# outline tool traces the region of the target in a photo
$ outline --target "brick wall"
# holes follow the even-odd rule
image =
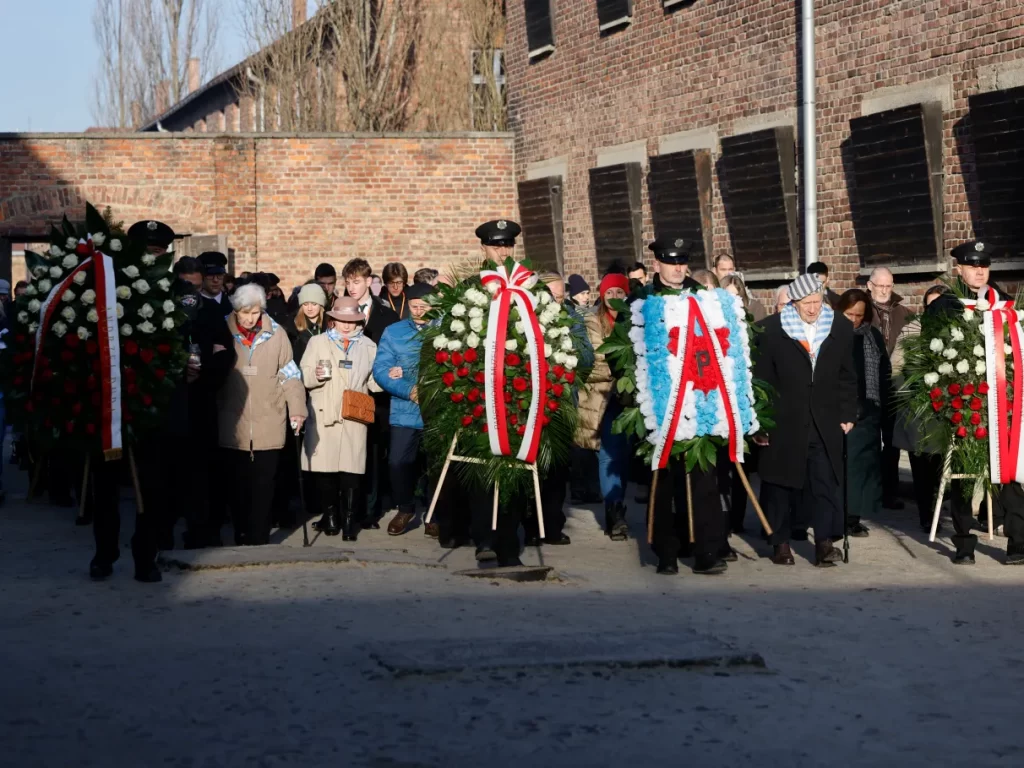
[[[317,262],[330,261],[339,269],[349,258],[365,256],[378,271],[386,261],[401,260],[412,270],[427,265],[440,267],[477,258],[480,249],[472,231],[485,220],[513,215],[512,138],[500,134],[403,135],[399,137],[247,135],[205,136],[133,134],[119,136],[0,134],[0,235],[45,231],[66,212],[73,218],[82,216],[86,199],[101,208],[107,205],[128,225],[144,217],[164,220],[178,232],[193,234],[226,234],[235,257],[235,270],[274,271],[288,287],[309,278]]]
[[[693,129],[714,129],[719,139],[778,122],[796,123],[800,64],[797,54],[800,3],[765,0],[697,1],[668,13],[659,0],[635,0],[631,25],[604,37],[599,34],[596,4],[589,0],[551,0],[556,51],[545,59],[528,63],[523,1],[508,3],[508,43],[506,47],[510,86],[510,115],[516,139],[516,177],[523,180],[532,164],[567,155],[568,174],[563,192],[566,269],[594,276],[594,243],[587,191],[587,169],[594,167],[598,148],[646,140],[648,154],[658,154],[660,136]],[[1024,65],[1024,5],[1015,0],[817,0],[816,9],[820,259],[830,265],[840,290],[854,283],[859,263],[840,146],[850,134],[849,119],[861,115],[863,99],[894,96],[918,83],[943,97],[944,237],[946,249],[974,234],[964,171],[970,178],[971,147],[955,126],[967,112],[967,96],[992,87],[999,69]],[[715,251],[728,251],[730,243],[717,177],[713,176],[713,223]],[[919,274],[900,277],[905,292],[916,293],[936,275]],[[650,239],[653,229],[644,190],[644,238]]]

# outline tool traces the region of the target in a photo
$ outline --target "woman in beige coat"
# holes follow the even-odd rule
[[[217,395],[219,439],[221,447],[226,448],[233,477],[232,517],[236,544],[256,545],[269,543],[274,483],[280,452],[287,438],[287,422],[290,415],[291,429],[298,431],[306,417],[301,374],[293,360],[291,344],[284,330],[265,313],[266,297],[262,288],[254,283],[240,286],[231,299],[233,310],[226,322],[234,339],[236,363]]]
[[[605,532],[614,541],[626,540],[628,533],[624,501],[630,461],[630,447],[627,435],[612,433],[612,424],[622,410],[615,393],[616,379],[603,354],[596,351],[611,332],[618,313],[608,302],[626,299],[629,286],[627,276],[620,274],[608,274],[602,280],[599,287],[599,302],[594,312],[586,316],[586,326],[589,338],[595,350],[595,363],[585,389],[580,392],[579,405],[579,425],[575,443],[582,448],[597,451],[599,480],[605,503]]]
[[[345,541],[354,541],[358,535],[355,504],[366,463],[367,426],[359,422],[342,418],[342,408],[346,392],[368,393],[369,388],[380,391],[372,377],[372,369],[377,347],[363,332],[364,318],[355,300],[349,297],[338,297],[325,318],[332,324],[328,331],[310,339],[301,362],[302,377],[308,392],[308,411],[301,468],[312,473],[322,517],[313,527],[331,537],[341,532]]]

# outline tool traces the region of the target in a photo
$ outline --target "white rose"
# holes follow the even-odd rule
[[[116,315],[118,319],[123,318],[124,314],[124,309],[123,305],[118,302],[115,307],[116,311]]]
[[[474,317],[469,320],[469,325],[471,329],[474,333],[478,333],[482,332],[483,324],[483,319],[480,317]]]
[[[950,347],[943,350],[942,354],[945,358],[951,360],[957,357],[957,349]]]
[[[544,354],[545,358],[551,358],[555,356],[563,354],[559,352],[554,352],[552,345],[546,342],[544,344]]]
[[[165,314],[172,314],[176,309],[174,302],[170,300],[164,300],[162,307]]]
[[[477,348],[480,343],[480,337],[475,333],[470,333],[466,339],[466,343],[468,348]]]
[[[987,311],[992,307],[988,300],[984,299],[979,299],[976,306],[979,311]]]
[[[98,311],[94,308],[87,311],[86,319],[90,322],[94,324],[98,322]]]
[[[98,232],[91,235],[92,240],[95,247],[101,247],[106,240],[106,236],[102,233]]]
[[[74,283],[79,286],[83,285],[86,279],[86,273],[81,271],[75,274],[73,278]]]
[[[29,321],[29,315],[27,311],[22,311],[17,314],[18,321],[24,324]]]
[[[65,318],[69,323],[74,321],[76,318],[76,313],[72,307],[66,307],[61,311],[61,316]]]
[[[574,355],[568,355],[565,362],[565,366],[567,370],[573,370],[578,364],[578,358]]]
[[[140,279],[132,284],[136,291],[137,291],[141,294],[147,293],[150,289],[149,283],[144,280]]]
[[[128,277],[132,279],[139,277],[139,271],[137,267],[133,265],[130,265],[122,269],[122,272]]]
[[[55,279],[59,278],[63,275],[63,271],[59,266],[54,266],[50,268],[49,273],[50,277]]]
[[[978,360],[975,364],[975,374],[979,376],[985,374],[986,370],[986,363],[982,360]]]
[[[29,324],[28,329],[29,332],[34,334],[37,330],[39,326],[38,327],[38,323],[34,322]]]
[[[939,379],[939,374],[932,372],[925,374],[923,378],[924,382],[927,386],[932,386],[936,384]]]
[[[122,245],[120,240],[115,238],[110,241],[110,250],[114,252],[118,252],[122,250]]]
[[[492,281],[485,284],[485,288],[489,294],[493,295],[496,294],[500,287],[496,281]]]
[[[48,270],[46,266],[37,266],[32,272],[35,277],[41,277],[47,274]]]
[[[166,330],[173,330],[175,326],[174,318],[170,317],[166,317],[162,323],[162,327]]]
[[[52,331],[58,338],[62,338],[66,334],[67,330],[67,326],[61,321],[56,321],[52,327]]]
[[[26,295],[33,296],[37,295],[38,291],[35,285],[29,284],[25,291]]]
[[[61,300],[67,303],[73,302],[76,298],[76,295],[70,290],[66,290],[62,295]]]
[[[463,348],[463,342],[458,339],[453,339],[448,341],[447,348],[451,351],[457,351]]]
[[[539,294],[538,300],[541,305],[545,305],[552,301],[551,295],[546,291],[541,291]]]
[[[461,303],[457,303],[452,307],[451,311],[452,317],[461,317],[467,315],[467,309],[465,305]]]
[[[127,286],[118,286],[116,289],[116,294],[118,298],[123,299],[127,299],[131,297],[131,289]]]
[[[566,336],[570,335],[571,331],[571,329],[567,326],[561,326],[560,328],[560,332],[562,336]]]
[[[92,334],[84,327],[79,327],[77,330],[77,335],[80,339],[84,341],[90,338]]]
[[[125,336],[132,336],[133,330],[131,326],[127,324],[120,325],[120,335]]]
[[[953,372],[953,368],[952,364],[948,363],[942,363],[937,369],[939,374],[944,375],[948,375]]]
[[[566,354],[560,351],[556,351],[549,355],[555,363],[559,364],[563,364],[566,362],[567,356]]]
[[[163,278],[157,281],[157,285],[161,291],[165,292],[169,290],[170,286],[169,279]]]
[[[43,293],[48,294],[52,287],[51,281],[47,279],[43,279],[39,281],[38,286],[39,290]]]
[[[560,346],[562,350],[568,352],[572,350],[573,346],[572,341],[567,338],[562,338]]]
[[[450,329],[452,332],[460,334],[465,332],[466,327],[464,322],[456,319],[450,323]]]
[[[505,348],[507,351],[514,352],[518,349],[518,342],[514,339],[507,339],[505,343]]]
[[[468,312],[468,316],[471,318],[479,318],[483,316],[483,310],[479,307],[471,307]]]
[[[28,303],[28,307],[29,311],[35,313],[39,311],[41,304],[38,300],[34,299]]]
[[[976,345],[973,350],[974,356],[979,357],[985,357],[985,352],[984,348],[980,345]]]
[[[156,256],[153,254],[147,253],[142,256],[141,260],[144,265],[149,266],[153,265],[156,260]]]
[[[72,269],[78,266],[78,260],[76,256],[69,254],[64,258],[62,262],[62,266],[66,269]]]
[[[88,289],[82,293],[81,298],[82,302],[90,305],[94,303],[96,298],[96,294],[94,290]]]
[[[434,338],[433,343],[433,347],[436,349],[444,349],[447,347],[448,339],[442,334],[440,334]]]
[[[150,334],[154,332],[156,328],[152,323],[147,320],[146,319],[143,323],[137,326],[138,330],[143,333]]]
[[[73,237],[68,237],[65,244],[66,249],[71,250],[75,249],[78,244],[78,240]]]
[[[56,245],[52,245],[49,250],[49,254],[53,257],[56,258],[60,257],[64,255],[64,251],[60,247]]]
[[[964,341],[964,335],[962,331],[956,327],[951,328],[951,336],[954,341]]]
[[[937,353],[943,350],[944,345],[941,339],[937,338],[933,338],[929,345],[930,350]]]
[[[1007,356],[1011,356],[1013,353],[1013,349],[1011,345],[1009,344],[1004,344],[1004,355]]]
[[[965,360],[960,360],[956,365],[956,369],[958,373],[964,374],[968,372],[970,368],[970,364]]]
[[[154,314],[154,310],[149,304],[145,304],[140,307],[138,311],[138,315],[143,318],[151,318]]]
[[[544,335],[552,339],[557,338],[560,334],[559,328],[556,326],[550,326],[544,331]]]
[[[969,321],[973,320],[974,314],[973,309],[969,308],[966,308],[963,313],[964,319]]]

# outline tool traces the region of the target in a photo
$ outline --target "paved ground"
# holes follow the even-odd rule
[[[1019,725],[1024,676],[1023,569],[1006,568],[993,559],[1006,541],[983,542],[974,569],[954,568],[946,556],[949,542],[925,543],[912,510],[871,522],[871,538],[853,541],[851,564],[824,571],[809,566],[810,545],[797,545],[798,566],[782,569],[759,557],[759,541],[735,541],[742,558],[723,577],[659,577],[638,542],[612,543],[601,534],[592,509],[574,509],[568,528],[574,545],[542,552],[561,578],[541,583],[513,584],[461,577],[455,571],[473,566],[471,550],[443,553],[418,530],[399,538],[369,532],[344,550],[340,541],[317,540],[314,555],[331,563],[298,563],[297,535],[266,551],[264,566],[168,571],[159,586],[133,582],[127,550],[110,582],[94,584],[86,578],[91,532],[72,526],[73,511],[25,505],[23,479],[8,476],[9,502],[0,512],[0,745],[0,766],[192,766],[336,766],[407,768],[423,766],[605,766],[671,764],[790,766],[1024,766]],[[626,661],[759,654],[766,666],[617,668],[593,661],[612,657]],[[232,553],[173,554],[190,567],[230,564]],[[641,511],[632,509],[635,535],[642,531]],[[563,669],[537,666],[545,661],[567,663]]]

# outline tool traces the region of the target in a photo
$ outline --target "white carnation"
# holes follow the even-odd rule
[[[143,318],[151,318],[154,314],[154,309],[148,304],[143,304],[138,311],[138,315]]]
[[[465,332],[466,327],[464,322],[460,320],[456,319],[450,323],[450,330],[454,333],[460,334]]]
[[[66,319],[69,323],[75,321],[76,317],[76,313],[72,307],[66,307],[61,311],[61,316]]]
[[[953,327],[950,332],[951,334],[951,338],[955,341],[964,341],[964,335],[962,331],[957,327]]]
[[[34,299],[27,304],[29,311],[35,313],[39,311],[41,304],[38,300]]]
[[[18,321],[24,324],[29,321],[29,315],[27,311],[22,311],[17,314]]]
[[[91,238],[95,247],[101,247],[106,240],[106,236],[102,233],[98,232],[92,234]]]
[[[957,351],[954,347],[950,347],[945,349],[942,353],[943,357],[951,360],[957,357]]]
[[[570,335],[571,331],[571,329],[567,326],[561,326],[560,328],[560,332],[562,336],[566,336]]]
[[[457,318],[467,315],[467,307],[461,303],[457,303],[452,307],[451,312],[452,316]]]
[[[979,299],[976,306],[979,311],[987,311],[992,307],[989,301],[985,299]]]
[[[559,364],[563,364],[567,361],[567,356],[564,352],[556,351],[549,355],[555,363]]]
[[[76,295],[70,290],[66,290],[62,295],[61,299],[65,302],[70,303],[76,299]]]
[[[131,289],[127,286],[118,286],[116,289],[116,294],[118,298],[123,299],[127,299],[131,297]]]
[[[47,274],[48,270],[46,266],[37,266],[32,272],[35,277],[41,277]]]
[[[1004,355],[1007,356],[1011,356],[1013,353],[1013,349],[1011,345],[1009,344],[1004,344]]]
[[[477,306],[473,306],[468,311],[468,316],[471,318],[479,318],[483,316],[483,310]]]
[[[127,324],[120,325],[120,335],[125,336],[131,336],[133,332],[132,326]]]
[[[165,300],[163,303],[162,308],[165,314],[169,314],[173,313],[176,309],[174,302],[170,300]]]
[[[29,296],[33,296],[37,295],[38,291],[35,285],[29,284],[26,289],[25,293]]]
[[[951,363],[943,363],[937,368],[938,372],[942,375],[950,375],[953,371],[953,367]]]
[[[60,247],[56,245],[52,245],[49,250],[49,254],[54,258],[58,258],[64,255],[64,251]]]
[[[66,269],[72,269],[78,266],[78,260],[76,256],[71,253],[64,258],[62,262],[62,266]]]
[[[964,310],[963,315],[964,319],[968,321],[973,320],[974,312],[972,308],[969,307]]]
[[[28,325],[28,331],[33,334],[37,331],[39,326],[37,322],[33,322]]]
[[[145,321],[137,326],[137,329],[141,332],[146,334],[150,334],[154,332],[156,328],[149,320],[145,320]]]
[[[96,309],[92,308],[87,312],[86,319],[90,322],[94,324],[98,322],[98,313]]]
[[[141,295],[146,293],[151,289],[147,281],[140,279],[132,284],[136,291],[138,291]]]
[[[462,349],[463,345],[462,340],[458,339],[453,339],[448,341],[447,348],[451,351],[457,351]]]
[[[77,330],[77,335],[80,339],[84,341],[90,338],[92,334],[84,327],[80,326]]]
[[[118,302],[115,307],[116,315],[118,319],[123,318],[124,314],[124,309],[123,305]]]
[[[942,340],[938,338],[933,338],[929,345],[930,350],[937,353],[942,351],[944,347]]]
[[[543,334],[552,339],[556,338],[560,335],[559,328],[556,326],[549,326]]]
[[[94,303],[96,298],[96,294],[94,290],[88,289],[82,293],[81,298],[82,302],[86,304],[90,305]]]
[[[121,241],[115,238],[110,241],[110,250],[113,252],[117,252],[121,251],[122,247]]]
[[[555,355],[561,355],[562,353],[558,352],[554,352],[552,345],[546,342],[544,344],[544,356],[547,358],[551,358]]]
[[[465,292],[464,296],[467,301],[481,307],[486,305],[489,303],[489,299],[487,295],[481,291],[475,288],[470,288]]]
[[[984,360],[978,360],[975,364],[975,374],[979,376],[985,374],[986,370],[986,364]]]
[[[68,237],[65,244],[66,249],[71,250],[75,249],[78,244],[78,240],[73,237]]]
[[[573,355],[568,355],[565,362],[565,366],[567,370],[573,370],[578,364],[578,360],[577,356]]]
[[[469,325],[471,329],[474,333],[478,333],[482,332],[483,326],[483,319],[480,317],[474,317],[469,320]]]
[[[170,286],[169,279],[163,278],[157,281],[157,285],[161,291],[165,292],[169,290]]]
[[[130,265],[122,269],[122,272],[128,277],[132,279],[139,277],[139,271],[137,267],[133,265]]]
[[[485,288],[489,294],[493,295],[496,294],[500,287],[497,281],[491,281],[485,284]]]
[[[540,305],[546,305],[552,301],[552,297],[549,292],[545,291],[540,291],[538,298]]]
[[[927,386],[931,386],[935,385],[939,381],[939,377],[938,373],[931,372],[925,374],[923,378],[924,382]]]
[[[38,289],[43,293],[48,294],[52,287],[52,282],[48,279],[41,279],[38,284]]]
[[[973,350],[973,355],[980,358],[985,356],[985,352],[984,348],[980,345],[976,345]]]
[[[505,346],[506,351],[514,352],[518,350],[518,343],[514,338],[506,339]]]
[[[142,256],[141,260],[144,265],[149,266],[153,265],[156,260],[156,256],[153,254],[147,253]]]
[[[448,339],[442,334],[437,335],[433,341],[433,345],[435,349],[445,349],[448,343]]]
[[[173,330],[175,326],[174,318],[170,317],[166,317],[162,323],[162,327],[166,330]]]
[[[66,324],[60,321],[56,321],[52,326],[52,331],[58,338],[62,338],[66,334],[67,330]]]
[[[958,373],[964,374],[968,372],[970,368],[970,365],[967,360],[960,360],[956,365],[956,369]]]
[[[468,348],[475,348],[479,346],[480,342],[480,337],[475,333],[470,333],[466,339],[466,343]]]
[[[83,285],[86,279],[86,274],[83,270],[75,274],[73,278],[74,283],[79,286]]]
[[[562,350],[567,352],[572,350],[573,346],[572,341],[568,338],[563,337],[560,344]]]
[[[63,270],[58,266],[54,266],[50,268],[49,273],[50,277],[55,279],[60,278],[63,274]]]

